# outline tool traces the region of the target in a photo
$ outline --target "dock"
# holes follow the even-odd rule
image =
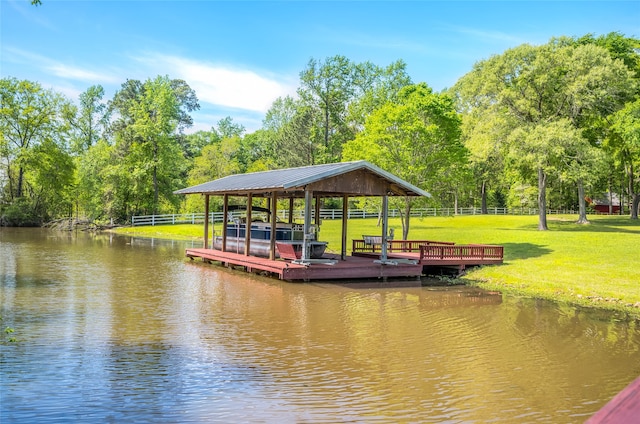
[[[215,180],[178,190],[173,193],[189,195],[198,194],[203,196],[205,216],[209,216],[210,196],[222,196],[223,228],[213,244],[209,243],[209,220],[205,219],[203,231],[203,249],[187,249],[186,256],[192,259],[199,258],[206,262],[218,262],[228,267],[240,267],[247,271],[267,273],[287,281],[370,279],[404,278],[418,280],[429,267],[454,267],[459,272],[468,266],[502,263],[502,246],[474,245],[456,245],[452,243],[421,240],[393,240],[389,225],[389,197],[432,197],[429,193],[366,161],[353,161],[230,175]],[[348,211],[349,199],[354,197],[377,197],[381,199],[380,236],[366,236],[353,242],[350,256],[348,250]],[[326,243],[318,238],[321,224],[320,209],[321,201],[326,198],[340,199],[342,204],[342,223],[339,254],[325,254]],[[295,223],[293,217],[294,201],[303,200],[303,223]],[[280,222],[277,215],[278,207],[288,207],[288,222]],[[267,214],[266,219],[255,219],[251,212],[258,209]],[[244,210],[244,216],[232,215],[237,210]],[[262,205],[253,204],[257,198]],[[231,197],[235,198],[235,204],[230,203]]]
[[[377,263],[374,258],[355,256],[347,256],[342,260],[339,255],[326,254],[322,257],[327,263],[318,262],[309,264],[296,263],[290,260],[278,259],[273,260],[259,257],[211,249],[198,248],[186,249],[186,256],[192,259],[198,258],[208,263],[217,262],[225,266],[233,268],[239,267],[248,272],[263,272],[286,281],[342,280],[353,279],[376,279],[399,278],[412,278],[417,280],[421,277],[423,268],[421,264],[410,262],[392,261],[385,264]]]
[[[380,261],[380,246],[377,242],[377,238],[370,240],[353,240],[353,251],[351,256],[328,254],[323,255],[322,259],[305,263],[290,259],[271,259],[214,249],[194,248],[186,249],[186,256],[192,259],[201,259],[206,263],[216,262],[228,267],[241,268],[248,272],[263,272],[286,281],[339,280],[356,279],[419,278],[428,272],[430,267],[453,267],[458,270],[463,270],[468,266],[473,266],[503,263],[503,247],[491,245],[457,245],[453,243],[422,240],[396,240],[388,241],[387,261]]]
[[[387,240],[387,258],[392,259],[416,260],[423,268],[423,273],[428,274],[431,268],[449,267],[456,269],[460,272],[471,266],[494,265],[503,263],[504,247],[496,245],[475,244],[457,245],[452,242],[447,242],[427,240]],[[361,240],[353,240],[352,245],[353,256],[370,257],[376,257],[380,255],[381,249],[381,237],[366,236]]]

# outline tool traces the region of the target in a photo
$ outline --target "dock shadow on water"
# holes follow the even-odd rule
[[[2,370],[0,413],[2,423],[91,421],[96,422],[358,422],[377,423],[414,422],[583,422],[640,373],[640,332],[637,322],[618,322],[599,313],[545,302],[513,298],[468,287],[389,287],[378,281],[376,288],[349,284],[288,283],[184,260],[184,243],[79,234],[70,238],[51,237],[41,230],[1,230],[0,235],[0,303],[3,326],[13,328],[16,341],[0,343]]]

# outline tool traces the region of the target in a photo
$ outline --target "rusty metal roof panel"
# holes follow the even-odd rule
[[[377,167],[366,161],[354,161],[283,169],[243,174],[230,175],[216,180],[175,191],[176,194],[224,194],[243,193],[255,191],[269,191],[274,190],[281,191],[297,189],[303,189],[305,185],[360,169],[364,169],[390,181],[412,195],[431,197],[428,193]]]

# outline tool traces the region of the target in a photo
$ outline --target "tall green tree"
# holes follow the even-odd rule
[[[542,155],[530,163],[537,164],[538,187],[539,229],[546,230],[546,203],[547,177],[544,164],[548,162],[544,152],[563,145],[575,147],[573,131],[567,138],[567,143],[560,143],[556,129],[564,124],[553,125],[554,122],[568,122],[576,129],[583,129],[586,122],[590,122],[594,116],[611,109],[627,94],[632,84],[633,75],[622,62],[612,59],[606,50],[594,45],[573,46],[559,40],[553,40],[547,44],[540,46],[521,45],[502,54],[476,64],[472,72],[463,77],[461,84],[472,87],[469,93],[478,100],[468,102],[493,109],[497,107],[506,117],[512,129],[522,135],[522,139],[510,138],[515,145],[528,141],[533,143],[529,151]],[[546,149],[537,148],[540,142],[547,145]],[[539,137],[549,136],[546,141]]]
[[[633,135],[634,103],[640,94],[640,39],[625,36],[621,33],[613,32],[596,37],[592,34],[588,34],[582,37],[571,39],[572,43],[580,45],[592,44],[603,48],[608,51],[612,58],[623,62],[628,69],[634,74],[634,87],[626,92],[626,96],[621,96],[617,105],[613,109],[607,104],[603,104],[599,119],[593,119],[589,124],[587,135],[593,144],[603,145],[605,151],[611,155],[610,160],[614,166],[613,170],[618,169],[626,176],[628,194],[631,199],[631,219],[637,218],[638,207],[635,201],[636,179],[634,169],[638,169],[634,163],[637,159],[633,153]],[[622,122],[629,126],[626,130],[620,126]],[[608,174],[609,186],[611,185],[612,176]]]
[[[389,102],[372,113],[365,123],[364,130],[344,146],[343,160],[367,160],[419,187],[423,188],[433,195],[438,196],[452,188],[460,178],[458,172],[466,162],[466,150],[460,141],[460,132],[461,120],[455,109],[453,100],[445,94],[437,94],[425,84],[405,86],[399,93],[397,102]],[[403,238],[407,239],[409,230],[410,212],[414,200],[406,197],[402,217]]]
[[[14,78],[3,78],[0,82],[0,152],[3,162],[0,172],[5,178],[5,185],[1,189],[2,202],[6,205],[18,204],[21,216],[13,223],[20,224],[36,224],[68,209],[68,198],[63,195],[63,191],[71,181],[69,176],[74,166],[69,161],[68,147],[66,142],[68,131],[67,123],[64,118],[64,112],[69,109],[69,102],[59,94],[51,90],[45,90],[38,83]],[[58,197],[55,192],[61,192]],[[8,222],[13,220],[5,218]]]
[[[374,111],[388,102],[393,102],[397,100],[400,90],[404,87],[412,84],[411,79],[406,70],[406,63],[400,59],[385,67],[379,67],[368,62],[354,65],[354,100],[348,104],[348,113],[347,117],[349,126],[354,134],[362,130],[367,117]]]
[[[316,164],[321,162],[319,145],[313,142],[314,126],[314,110],[303,101],[287,97],[277,99],[267,113],[263,122],[264,131],[263,140],[267,146],[265,150],[277,168],[297,167]]]
[[[79,105],[70,110],[68,116],[69,121],[74,133],[72,137],[72,149],[76,154],[81,154],[95,144],[100,138],[104,136],[108,128],[109,118],[107,111],[107,104],[103,101],[104,93],[104,88],[98,84],[90,87],[79,96]]]
[[[631,219],[638,219],[638,212],[640,201],[640,194],[638,188],[640,184],[640,174],[637,169],[640,169],[640,98],[635,101],[628,103],[625,107],[613,115],[607,145],[613,153],[615,158],[624,166],[628,177],[628,191],[631,198]]]
[[[462,140],[469,152],[469,164],[471,172],[480,192],[481,213],[488,214],[488,195],[491,188],[495,191],[501,192],[507,184],[504,177],[503,172],[506,166],[508,150],[507,138],[510,130],[510,125],[504,114],[497,105],[484,105],[484,107],[477,107],[480,105],[462,105],[460,98],[466,96],[455,93],[462,87],[455,87],[452,91],[456,96],[458,104],[457,108],[462,116]]]
[[[193,165],[188,174],[187,184],[190,186],[203,183],[230,175],[239,173],[241,170],[241,164],[238,158],[241,140],[240,137],[235,136],[233,137],[225,138],[215,143],[207,145],[202,149],[201,154],[194,159]],[[202,211],[202,201],[194,196],[187,196],[185,207],[186,212]],[[213,200],[219,204],[213,204],[214,208],[221,205],[219,199]]]
[[[314,114],[314,118],[319,125],[314,126],[315,131],[312,135],[312,141],[319,147],[322,164],[339,160],[342,144],[352,137],[346,123],[347,107],[353,97],[354,89],[353,79],[354,75],[354,64],[344,56],[339,55],[328,58],[323,62],[312,59],[308,62],[307,66],[300,74],[300,87],[297,93]]]
[[[128,213],[156,213],[163,208],[176,208],[178,201],[172,193],[175,187],[182,184],[185,176],[186,166],[184,151],[181,144],[181,131],[192,123],[189,113],[196,108],[195,96],[184,82],[160,76],[143,82],[129,79],[116,94],[110,106],[116,117],[112,125],[115,138],[114,165],[110,174],[115,180],[127,182],[131,191],[123,193],[128,197],[115,203],[129,206],[118,213],[118,219],[126,219]]]

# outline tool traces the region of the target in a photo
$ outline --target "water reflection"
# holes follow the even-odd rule
[[[636,323],[621,323],[593,312],[526,299],[503,298],[499,294],[468,288],[365,288],[357,284],[292,284],[183,260],[184,243],[99,235],[62,235],[39,230],[0,230],[0,301],[3,325],[15,328],[19,342],[0,344],[2,371],[0,416],[3,422],[30,422],[90,420],[105,421],[209,422],[410,422],[477,421],[528,422],[535,421],[582,422],[640,373],[640,336]]]

